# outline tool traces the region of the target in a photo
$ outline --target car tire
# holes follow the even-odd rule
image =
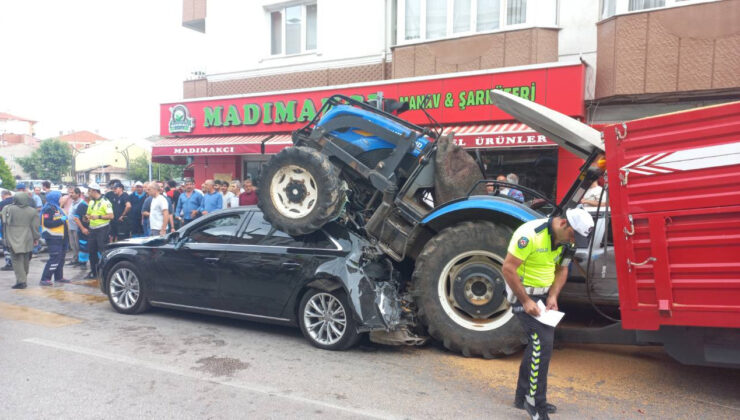
[[[339,171],[326,156],[314,149],[306,147],[289,147],[272,157],[264,168],[258,192],[258,205],[262,211],[265,219],[278,229],[294,236],[312,233],[337,217],[344,201],[344,191],[340,190]]]
[[[136,265],[127,261],[123,261],[114,265],[107,275],[106,282],[106,293],[112,306],[117,312],[125,314],[137,314],[145,311],[149,309],[149,304],[145,284]]]
[[[357,324],[345,293],[340,290],[329,292],[316,289],[309,289],[300,301],[298,313],[298,322],[305,338],[315,347],[326,350],[338,351],[348,349],[356,345],[361,336],[357,331]],[[323,319],[323,316],[331,316],[331,312],[335,314],[329,319]]]
[[[428,242],[417,259],[412,278],[411,292],[417,307],[419,319],[432,337],[440,341],[447,349],[464,355],[491,358],[514,353],[527,342],[522,328],[507,302],[502,267],[511,233],[508,227],[485,221],[461,223],[444,229]]]

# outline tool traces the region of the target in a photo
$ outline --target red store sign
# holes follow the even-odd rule
[[[235,97],[160,104],[160,134],[167,137],[178,136],[217,136],[243,134],[289,132],[301,127],[314,117],[330,95],[341,94],[364,100],[372,99],[381,91],[384,97],[410,102],[411,111],[403,114],[403,118],[418,124],[425,124],[429,121],[421,110],[422,105],[440,124],[464,124],[513,120],[510,116],[491,104],[490,89],[502,89],[571,116],[584,117],[583,97],[584,65],[578,64],[556,64],[550,67],[524,69],[508,71],[494,71],[463,76],[443,76],[376,82],[357,85]],[[553,145],[546,139],[542,139],[534,132],[524,134],[516,133],[520,138],[509,140],[512,135],[494,134],[471,138],[470,134],[460,138],[466,147],[512,146],[506,143],[513,141],[518,145]],[[425,104],[424,97],[431,94],[431,100]]]

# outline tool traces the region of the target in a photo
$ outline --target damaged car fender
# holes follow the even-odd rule
[[[306,286],[332,292],[342,287],[348,297],[358,324],[358,332],[365,332],[375,330],[395,330],[402,324],[402,301],[399,291],[398,275],[389,259],[377,249],[367,240],[338,226],[326,226],[329,232],[348,253],[344,258],[339,258],[324,262],[315,271],[315,279]]]

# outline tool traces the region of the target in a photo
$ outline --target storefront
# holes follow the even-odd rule
[[[410,110],[401,117],[422,126],[430,124],[422,107],[449,132],[454,132],[457,143],[482,159],[488,177],[514,172],[519,176],[521,184],[560,197],[571,183],[581,161],[545,137],[518,122],[491,104],[490,89],[501,89],[582,120],[584,116],[584,80],[585,68],[581,63],[553,64],[368,83],[342,86],[229,97],[209,98],[162,104],[160,108],[160,130],[165,139],[155,144],[151,155],[156,162],[188,164],[188,176],[193,176],[198,184],[209,178],[227,180],[259,177],[261,167],[271,156],[291,144],[290,133],[310,121],[330,95],[341,94],[364,100],[374,100],[380,92],[385,97],[409,102]]]

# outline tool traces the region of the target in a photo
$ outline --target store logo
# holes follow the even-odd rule
[[[188,108],[183,105],[179,104],[170,108],[169,133],[190,133],[195,126],[195,119],[191,117]]]

